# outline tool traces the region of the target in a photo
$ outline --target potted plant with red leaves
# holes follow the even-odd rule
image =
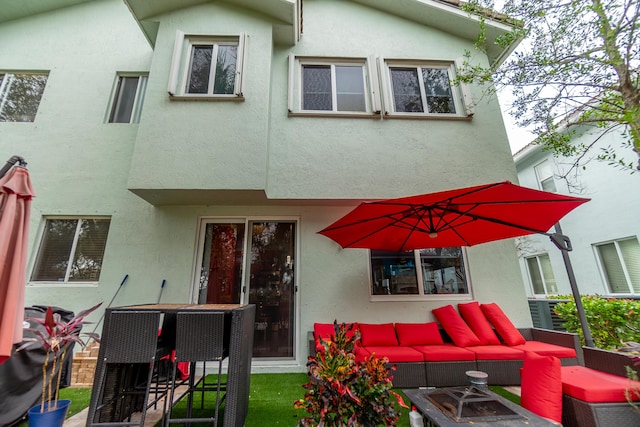
[[[304,398],[295,401],[294,406],[304,410],[308,414],[299,421],[299,426],[329,427],[358,426],[374,427],[395,425],[400,415],[395,409],[394,400],[402,407],[408,408],[401,396],[393,391],[392,380],[386,367],[388,358],[376,358],[373,354],[362,361],[356,361],[355,349],[360,336],[358,330],[352,331],[353,326],[334,323],[335,336],[330,339],[320,339],[323,348],[314,355],[309,357],[308,365],[309,382],[302,387],[306,389]]]
[[[81,337],[81,330],[83,325],[90,323],[86,321],[86,317],[98,308],[103,303],[99,303],[92,307],[79,313],[69,320],[64,321],[59,313],[54,313],[53,307],[47,307],[44,318],[31,317],[25,320],[41,326],[25,328],[25,330],[30,332],[35,336],[25,338],[24,343],[17,351],[36,345],[40,346],[45,352],[45,356],[42,371],[43,377],[41,403],[29,410],[29,426],[39,425],[44,426],[62,425],[69,405],[70,401],[59,401],[59,393],[63,371],[62,367],[68,356],[67,351],[73,344],[78,344],[83,348],[86,344]],[[83,333],[82,335],[99,342],[99,336],[95,333]]]

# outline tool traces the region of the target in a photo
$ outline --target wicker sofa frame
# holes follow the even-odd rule
[[[563,418],[562,423],[564,427],[640,427],[640,403],[632,404],[628,402],[608,403],[589,403],[563,393]],[[626,367],[632,365],[632,359],[623,353],[604,350],[593,348],[583,347],[584,366],[604,372],[623,377],[627,376]]]
[[[391,371],[394,386],[404,388],[457,386],[466,385],[469,381],[465,373],[470,370],[479,370],[488,373],[489,384],[496,385],[520,385],[520,371],[523,360],[505,360],[476,361],[417,362],[398,362],[389,364],[389,369],[393,366],[395,370]],[[562,365],[574,365],[582,363],[582,353],[578,336],[571,333],[534,328],[518,328],[525,339],[529,341],[533,340],[575,349],[577,354],[576,358],[561,358]],[[308,334],[308,355],[315,355],[315,342],[312,330]],[[453,342],[442,328],[440,332],[445,342]]]

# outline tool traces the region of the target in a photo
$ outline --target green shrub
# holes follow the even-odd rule
[[[640,301],[627,299],[603,298],[597,295],[583,295],[581,299],[589,327],[596,347],[604,349],[614,350],[619,348],[628,342],[640,342]],[[558,298],[570,300],[564,303],[560,303],[555,306],[555,312],[560,318],[565,320],[564,326],[568,332],[578,333],[584,346],[584,338],[575,303],[572,296],[562,296]]]

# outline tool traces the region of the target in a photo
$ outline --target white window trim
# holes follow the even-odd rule
[[[214,101],[244,101],[244,69],[246,62],[246,58],[249,36],[245,33],[241,33],[237,35],[193,34],[186,34],[181,31],[176,31],[172,60],[169,73],[167,90],[171,100],[191,100]],[[187,77],[190,66],[190,54],[192,45],[196,43],[207,43],[216,44],[220,42],[230,42],[237,43],[237,55],[235,85],[233,94],[192,94],[185,91]]]
[[[37,245],[35,246],[33,255],[28,270],[28,286],[33,287],[51,287],[53,284],[56,288],[67,287],[71,288],[96,287],[99,285],[100,281],[69,281],[70,270],[73,263],[69,261],[64,281],[37,281],[31,280],[36,266],[37,257],[40,250],[46,229],[46,225],[49,220],[78,220],[76,227],[76,232],[74,236],[74,240],[70,252],[69,257],[74,254],[77,244],[77,239],[81,220],[104,219],[112,220],[112,216],[98,215],[92,216],[44,216],[39,227],[38,234]],[[106,251],[106,246],[103,255],[103,262]]]
[[[604,285],[606,293],[618,297],[627,295],[630,296],[640,295],[634,291],[629,273],[620,248],[619,243],[621,241],[637,238],[635,235],[626,237],[600,242],[593,244],[592,246],[597,262],[598,269],[600,273],[602,282]],[[613,292],[613,291],[605,270],[603,261],[600,255],[599,246],[605,245],[613,243],[619,260],[621,264],[625,278],[628,292]]]
[[[369,118],[381,119],[381,103],[379,95],[379,82],[378,75],[375,65],[375,58],[319,57],[311,56],[297,56],[291,52],[289,59],[288,102],[288,111],[290,116],[336,117]],[[365,98],[365,111],[360,112],[354,111],[302,110],[302,65],[323,65],[332,67],[332,96],[334,101],[333,106],[337,105],[335,101],[336,94],[333,68],[337,65],[359,65],[363,67],[363,71]]]
[[[373,273],[371,267],[371,254],[369,250],[367,260],[368,264],[369,284],[369,302],[382,302],[401,301],[406,302],[429,301],[468,301],[473,300],[473,289],[469,272],[467,251],[466,247],[461,247],[462,256],[465,268],[465,277],[468,290],[468,294],[424,294],[424,289],[422,273],[422,268],[418,268],[421,264],[419,250],[414,251],[416,270],[417,283],[419,294],[376,295],[373,294]]]
[[[439,119],[470,120],[473,116],[475,109],[471,93],[470,88],[466,83],[452,84],[450,86],[456,113],[430,113],[425,111],[421,113],[411,112],[396,112],[393,96],[393,89],[390,68],[397,67],[415,67],[438,68],[447,69],[451,80],[456,78],[456,67],[461,62],[457,60],[416,60],[383,58],[379,57],[378,60],[382,76],[383,97],[384,105],[383,104],[385,118],[402,119]],[[424,94],[423,80],[419,77],[418,81],[421,88],[421,93]]]
[[[139,79],[137,89],[135,95],[134,102],[130,119],[128,123],[133,124],[138,123],[141,115],[148,79],[148,73],[144,72],[118,72],[114,81],[109,102],[105,117],[105,123],[114,124],[124,124],[126,123],[112,122],[110,121],[111,115],[116,101],[115,97],[116,97],[119,80],[123,77],[138,77]]]

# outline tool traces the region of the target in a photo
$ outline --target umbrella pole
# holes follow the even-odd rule
[[[567,236],[562,234],[562,230],[559,223],[556,223],[555,228],[556,233],[549,235],[552,242],[561,250],[570,285],[576,306],[576,308],[587,347],[595,347],[593,339],[590,331],[585,312],[581,299],[580,293],[578,289],[574,273],[568,251],[572,251],[570,240]]]

